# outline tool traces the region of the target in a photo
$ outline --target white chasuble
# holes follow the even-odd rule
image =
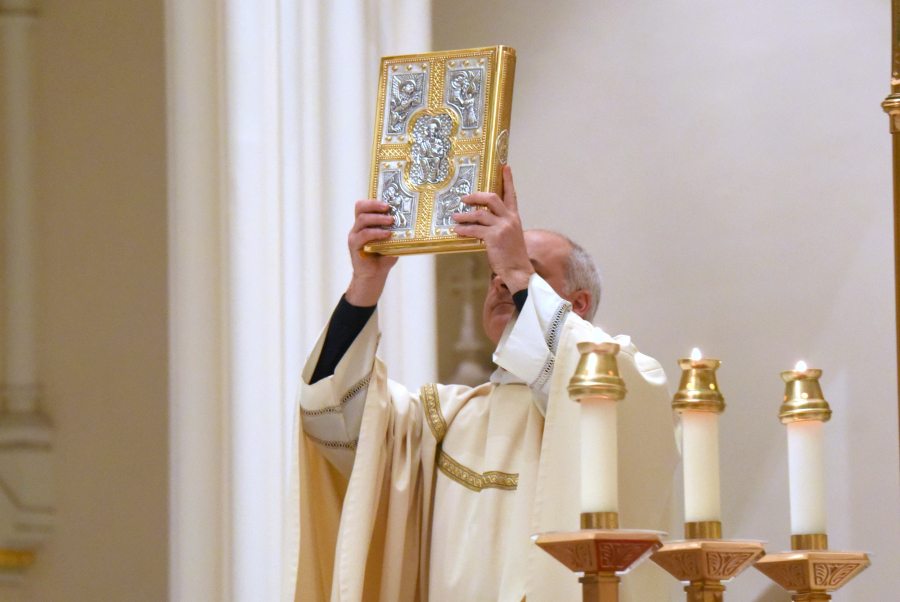
[[[299,560],[295,601],[334,602],[500,602],[554,602],[581,599],[578,577],[531,542],[532,534],[580,528],[580,436],[578,404],[569,400],[565,389],[578,361],[577,342],[613,340],[623,346],[617,360],[629,394],[618,406],[620,523],[625,528],[670,530],[673,481],[677,453],[665,374],[656,361],[637,352],[627,336],[612,338],[569,311],[569,306],[539,276],[533,276],[523,310],[512,319],[494,356],[500,368],[489,383],[476,387],[430,385],[411,391],[387,379],[387,368],[376,356],[378,340],[377,314],[371,318],[335,370],[335,374],[301,390],[302,427],[309,443],[299,449]],[[661,569],[647,561],[622,579],[621,602],[670,601],[677,583]],[[303,373],[307,384],[321,350],[322,336]],[[323,455],[350,483],[324,465]]]

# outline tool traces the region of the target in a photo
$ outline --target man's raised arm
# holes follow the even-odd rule
[[[393,223],[394,218],[388,214],[389,204],[375,200],[361,200],[355,204],[355,220],[348,237],[353,273],[350,285],[335,309],[327,327],[310,356],[303,371],[300,400],[300,409],[304,431],[338,469],[348,475],[353,462],[368,381],[374,360],[378,337],[376,306],[384,289],[389,271],[398,258],[363,253],[363,247],[370,242],[390,237],[391,232],[383,227]]]

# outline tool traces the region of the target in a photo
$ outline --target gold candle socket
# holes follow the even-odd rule
[[[828,541],[827,534],[800,534],[791,536],[791,546],[793,551],[812,550],[828,550]]]
[[[617,512],[583,512],[580,516],[581,529],[618,529],[619,525]]]
[[[673,398],[672,407],[676,412],[693,411],[704,411],[722,413],[725,408],[724,399],[719,389],[716,377],[716,370],[721,364],[721,360],[704,358],[699,360],[687,359],[680,359],[678,363],[683,371],[679,388]]]
[[[686,522],[684,526],[685,532],[685,539],[691,540],[695,539],[718,540],[722,538],[722,527],[720,521],[698,521],[696,522]]]
[[[576,345],[581,356],[575,372],[568,385],[567,390],[571,399],[578,402],[586,398],[596,398],[619,401],[623,399],[627,391],[623,380],[619,375],[616,356],[620,349],[618,344],[610,342],[601,343],[583,342]]]
[[[779,417],[782,423],[786,424],[797,421],[812,420],[828,421],[833,413],[825,400],[818,380],[823,371],[816,369],[807,369],[802,371],[794,370],[781,373],[781,377],[786,383],[784,398],[779,411]]]

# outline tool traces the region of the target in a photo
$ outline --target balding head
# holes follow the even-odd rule
[[[536,272],[563,298],[571,302],[574,313],[588,320],[593,319],[600,296],[599,271],[588,253],[581,247],[562,234],[547,230],[535,229],[524,232],[527,253]],[[497,344],[514,310],[511,294],[499,277],[493,277],[485,302],[483,316],[483,326],[488,337]]]

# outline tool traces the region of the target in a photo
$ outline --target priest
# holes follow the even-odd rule
[[[462,198],[466,204],[487,207],[453,215],[458,235],[483,239],[492,271],[483,311],[483,329],[496,346],[494,360],[498,367],[488,383],[475,387],[427,383],[413,390],[389,380],[389,369],[378,357],[379,331],[376,307],[396,258],[363,253],[365,244],[390,237],[390,205],[377,200],[358,201],[348,241],[354,276],[305,366],[300,399],[299,533],[300,541],[295,599],[342,602],[558,601],[580,599],[580,587],[574,574],[531,542],[533,533],[580,528],[580,437],[578,404],[569,400],[565,389],[578,361],[577,342],[614,340],[622,347],[617,359],[629,393],[619,407],[619,464],[620,524],[627,528],[671,530],[673,474],[677,455],[665,373],[655,360],[638,352],[627,336],[611,337],[590,323],[600,298],[599,271],[590,256],[568,238],[545,230],[522,230],[511,171],[504,167],[504,197],[479,191]],[[621,600],[630,602],[671,599],[673,580],[650,562],[623,577]]]

